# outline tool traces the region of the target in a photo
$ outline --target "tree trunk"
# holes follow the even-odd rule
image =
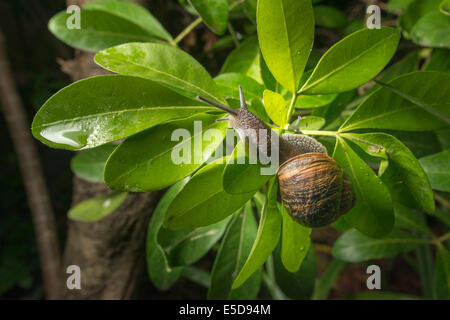
[[[69,221],[68,226],[68,235],[63,260],[63,280],[70,276],[64,272],[69,265],[78,265],[81,270],[81,290],[67,288],[65,279],[63,283],[63,299],[127,299],[132,298],[145,268],[145,241],[148,224],[151,214],[160,197],[160,193],[142,193],[140,194],[130,194],[121,207],[111,214],[98,222],[92,223]],[[74,61],[59,61],[63,71],[69,74],[74,82],[75,81],[92,76],[107,73],[93,62],[94,54],[77,50]],[[111,192],[105,185],[91,183],[75,177],[73,184],[73,195],[72,206],[93,197],[104,195]],[[82,5],[87,0],[68,0],[67,4]]]

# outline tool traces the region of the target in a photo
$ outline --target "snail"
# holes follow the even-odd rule
[[[314,138],[302,134],[284,133],[279,136],[279,154],[281,164],[276,173],[279,183],[279,187],[282,203],[291,217],[301,225],[312,228],[322,227],[336,221],[339,217],[352,209],[356,201],[355,195],[350,177],[338,165],[334,159],[327,155],[326,148]],[[244,130],[252,129],[257,135],[249,137],[249,142],[262,149],[270,148],[270,137],[276,133],[264,122],[248,110],[241,87],[239,85],[240,99],[240,109],[233,109],[199,96],[197,98],[228,113],[228,121],[230,126],[235,129],[242,140]],[[260,139],[260,129],[266,130],[266,139]]]

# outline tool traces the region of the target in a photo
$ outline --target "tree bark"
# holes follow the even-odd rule
[[[45,184],[38,153],[31,134],[30,127],[22,102],[15,86],[14,79],[8,60],[6,46],[6,42],[0,30],[0,100],[4,113],[7,125],[19,162],[22,178],[25,188],[33,222],[39,255],[45,295],[47,299],[55,299],[59,297],[59,292],[60,282],[58,278],[60,267],[60,255],[54,215],[47,188]]]
[[[64,272],[69,265],[78,265],[81,270],[81,290],[69,290],[66,285],[66,281],[63,281],[63,298],[68,299],[129,299],[133,297],[145,269],[145,240],[149,219],[157,202],[160,197],[160,193],[142,193],[140,194],[130,194],[120,208],[100,221],[93,223],[88,223],[69,221],[67,242],[64,253],[63,264]],[[59,60],[62,70],[70,75],[73,81],[92,76],[107,73],[93,62],[94,54],[76,50],[75,60],[67,61]],[[72,205],[93,197],[104,195],[111,192],[105,185],[88,182],[75,177],[73,184],[73,196]],[[81,5],[89,0],[67,1],[68,5],[74,4]],[[65,273],[64,278],[69,277]]]

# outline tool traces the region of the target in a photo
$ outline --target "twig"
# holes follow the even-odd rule
[[[195,20],[189,25],[172,41],[172,45],[176,46],[180,41],[194,29],[203,21],[201,17],[200,17]]]
[[[31,136],[28,122],[26,118],[26,114],[14,83],[13,77],[7,57],[6,44],[5,39],[0,30],[0,100],[4,113],[7,125],[19,162],[21,172],[26,191],[35,231],[39,253],[45,293],[47,299],[56,299],[59,297],[60,277],[60,256],[56,230],[54,216],[47,189],[45,184],[37,151]]]

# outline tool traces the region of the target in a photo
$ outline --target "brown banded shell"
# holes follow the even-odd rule
[[[282,201],[284,206],[289,214],[298,222],[303,225],[312,228],[325,226],[335,221],[342,215],[349,211],[354,206],[356,199],[350,178],[338,165],[331,157],[321,153],[305,153],[292,158],[288,160],[280,166],[277,173]]]

